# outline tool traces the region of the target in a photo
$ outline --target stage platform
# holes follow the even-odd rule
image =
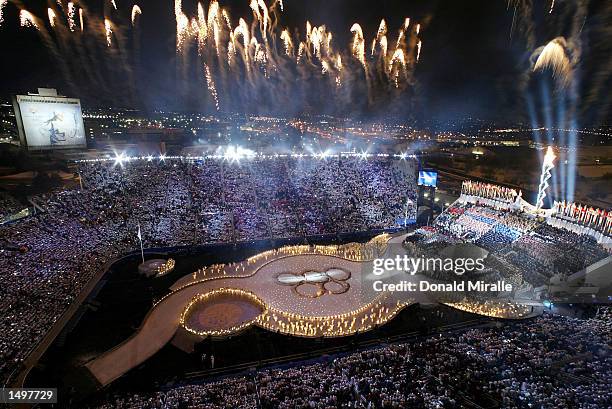
[[[201,337],[223,337],[236,334],[253,325],[284,334],[303,337],[342,337],[364,332],[388,322],[403,308],[416,302],[437,303],[429,294],[420,294],[421,299],[411,298],[402,292],[377,292],[372,289],[370,268],[372,259],[380,257],[394,257],[406,235],[391,236],[383,233],[366,243],[353,243],[337,246],[288,246],[264,252],[238,263],[208,266],[178,280],[171,288],[172,292],[159,301],[148,313],[136,333],[124,342],[89,362],[85,365],[101,385],[107,385],[154,354],[173,339],[179,329]],[[464,304],[453,303],[453,307],[462,309]],[[424,277],[406,275],[414,281]]]

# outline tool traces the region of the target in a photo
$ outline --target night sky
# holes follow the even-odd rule
[[[406,16],[421,24],[422,55],[414,73],[415,82],[401,94],[378,91],[372,101],[355,91],[348,96],[349,103],[329,102],[325,87],[313,80],[307,85],[310,93],[318,92],[319,96],[296,94],[292,104],[274,102],[275,94],[259,97],[249,106],[223,102],[245,99],[237,96],[227,98],[220,92],[222,110],[298,115],[304,112],[346,115],[381,116],[391,114],[420,119],[432,117],[451,120],[468,116],[509,122],[529,121],[524,102],[527,94],[533,94],[537,105],[542,87],[536,82],[550,79],[533,79],[523,86],[532,50],[559,36],[570,36],[576,19],[575,1],[558,0],[553,13],[549,14],[550,1],[519,1],[512,40],[510,36],[515,9],[504,0],[436,1],[426,0],[345,0],[285,0],[280,25],[299,29],[303,35],[306,19],[316,25],[324,24],[333,32],[335,49],[347,50],[352,38],[349,28],[356,21],[362,25],[367,45],[375,34],[381,18],[386,18],[391,44]],[[129,24],[132,2],[117,1],[117,12],[101,1],[86,3],[90,14],[101,17],[104,9],[121,30],[124,41],[123,52],[105,49],[103,33],[88,36],[81,46],[88,51],[75,51],[76,45],[69,43],[54,56],[34,29],[19,28],[18,11],[14,3],[5,7],[0,33],[3,55],[0,95],[5,98],[11,94],[32,91],[41,86],[57,87],[63,94],[80,97],[85,107],[106,106],[209,112],[214,111],[206,94],[206,87],[192,65],[186,75],[179,75],[175,43],[174,3],[170,0],[137,2],[143,10],[136,34]],[[610,122],[611,31],[612,7],[604,1],[585,2],[586,15],[580,33],[580,57],[576,67],[576,88],[579,123],[594,125]],[[253,17],[246,0],[223,0],[220,5],[229,9],[233,26],[243,16],[249,23]],[[46,3],[43,8],[38,1],[26,1],[22,3],[27,10],[46,20]],[[189,17],[196,15],[196,2],[185,0],[182,8]],[[568,93],[551,87],[551,96]],[[53,33],[50,40],[58,42]],[[90,71],[83,69],[86,61]],[[60,59],[67,68],[61,69]],[[93,31],[86,22],[86,30]]]

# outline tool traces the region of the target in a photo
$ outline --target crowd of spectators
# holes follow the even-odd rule
[[[257,401],[261,408],[450,408],[473,407],[534,408],[572,408],[595,409],[609,407],[611,400],[612,364],[610,353],[612,315],[609,307],[601,307],[595,318],[581,319],[549,314],[530,320],[507,323],[500,327],[483,327],[438,335],[408,343],[390,344],[305,365],[294,364],[288,367],[262,370],[248,377],[227,378],[221,381],[179,387],[162,392],[144,393],[109,397],[100,408],[241,408],[255,407]],[[219,404],[218,396],[223,396],[224,404]]]
[[[23,205],[11,195],[5,192],[0,191],[0,221],[6,217],[19,211],[26,207]]]
[[[62,190],[35,198],[40,210],[35,215],[0,227],[0,374],[2,382],[15,373],[20,364],[72,303],[92,277],[103,272],[106,264],[126,252],[138,249],[137,232],[140,228],[144,247],[150,248],[328,233],[360,231],[393,226],[401,206],[397,205],[399,198],[409,196],[416,202],[416,173],[412,161],[371,158],[367,160],[331,157],[324,160],[302,159],[295,161],[287,158],[257,159],[240,163],[211,159],[201,161],[161,160],[127,160],[121,163],[105,162],[84,162],[79,164],[78,172],[83,188]],[[378,183],[370,190],[365,186],[372,181]]]
[[[457,203],[448,209],[438,217],[432,227],[433,232],[438,233],[438,240],[452,242],[457,239],[475,244],[493,253],[501,269],[508,270],[501,276],[520,275],[525,282],[531,283],[535,287],[546,284],[553,275],[568,276],[610,255],[609,251],[597,243],[595,239],[589,235],[576,233],[549,225],[526,215],[505,210],[496,210],[483,205],[465,204]],[[426,232],[430,236],[434,233]]]

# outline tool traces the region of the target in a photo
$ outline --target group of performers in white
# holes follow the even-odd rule
[[[608,211],[601,209],[581,205],[571,202],[562,201],[560,202],[555,202],[553,207],[556,217],[567,217],[580,224],[602,232],[606,235],[612,231],[612,211]]]
[[[467,180],[462,183],[462,188],[461,193],[463,194],[496,200],[501,200],[513,202],[515,201],[517,196],[522,196],[522,192],[518,192],[514,189],[496,185]]]
[[[601,209],[564,201],[559,202],[555,201],[552,210],[548,215],[559,218],[569,219],[571,222],[602,233],[609,236],[612,231],[612,210],[609,211]],[[514,189],[496,185],[467,180],[462,183],[462,188],[461,193],[465,195],[474,196],[486,199],[496,200],[510,202],[516,202],[516,200],[522,198],[522,192]]]

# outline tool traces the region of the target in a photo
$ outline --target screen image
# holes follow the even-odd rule
[[[86,145],[84,128],[80,103],[79,99],[59,97],[27,96],[17,96],[16,115],[18,119],[19,130],[22,141],[30,149],[59,149],[81,147]]]
[[[436,187],[437,183],[437,172],[433,171],[419,171],[419,175],[418,182],[419,185]]]

